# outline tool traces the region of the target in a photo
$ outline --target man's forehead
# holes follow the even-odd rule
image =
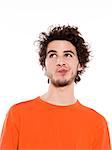
[[[50,42],[49,42],[47,46],[47,48],[52,48],[59,47],[72,48],[76,48],[73,43],[69,42],[71,41],[63,40],[54,40]]]
[[[47,53],[53,52],[56,53],[63,53],[67,52],[76,53],[76,48],[70,41],[62,40],[55,40],[53,41],[52,41],[48,44],[47,49]]]

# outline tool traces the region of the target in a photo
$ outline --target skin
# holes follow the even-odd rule
[[[47,47],[47,54],[45,62],[45,73],[48,78],[49,78],[50,82],[48,90],[48,92],[41,96],[42,99],[47,102],[52,104],[65,106],[73,104],[77,101],[74,95],[74,80],[78,70],[82,70],[82,67],[80,66],[79,61],[77,55],[76,49],[72,43],[68,41],[64,40],[55,40],[51,42],[50,42]]]

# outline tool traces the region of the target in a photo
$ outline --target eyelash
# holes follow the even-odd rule
[[[52,55],[56,55],[56,54],[52,54],[48,56],[51,58],[54,56]],[[68,55],[71,57],[73,56],[70,54],[65,54],[65,56],[69,56]]]
[[[57,55],[55,54],[50,54],[49,56],[50,58],[54,56],[52,55]]]
[[[70,54],[65,54],[65,56],[69,56],[68,55],[71,57],[73,56]]]

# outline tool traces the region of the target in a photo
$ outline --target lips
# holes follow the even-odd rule
[[[67,71],[67,69],[63,67],[59,68],[56,70],[59,72],[63,71]]]
[[[68,70],[64,68],[61,68],[56,71],[59,73],[65,74]]]
[[[58,72],[62,72],[63,73],[68,71],[64,69],[60,69],[59,71],[58,69]]]

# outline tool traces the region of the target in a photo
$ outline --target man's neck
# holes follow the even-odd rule
[[[69,85],[64,87],[60,87],[58,88],[54,86],[51,84],[50,85],[48,90],[49,91],[40,97],[43,99],[43,100],[56,105],[64,105],[62,106],[66,105],[70,105],[73,104],[77,101],[74,96],[74,84]]]

